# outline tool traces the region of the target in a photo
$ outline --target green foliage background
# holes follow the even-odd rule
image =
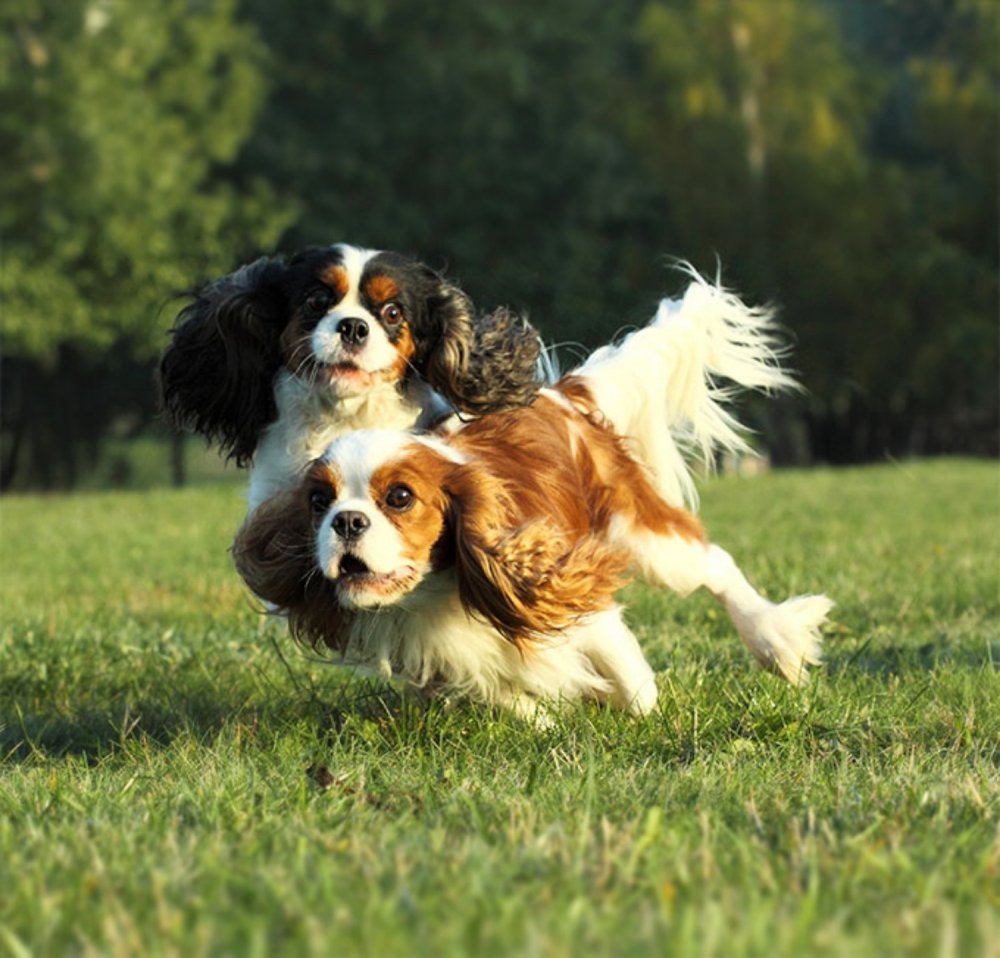
[[[44,485],[72,484],[108,438],[147,429],[155,414],[150,368],[178,306],[172,295],[264,251],[340,240],[410,251],[452,271],[483,308],[503,303],[527,310],[549,340],[593,345],[648,317],[657,298],[677,285],[663,266],[668,255],[686,258],[756,300],[780,304],[810,395],[757,421],[778,460],[857,460],[899,453],[997,450],[997,100],[1000,9],[990,0],[549,0],[440,0],[156,0],[8,0],[0,12],[0,152],[2,157],[4,480]]]

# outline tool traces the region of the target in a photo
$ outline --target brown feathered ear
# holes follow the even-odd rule
[[[530,404],[545,383],[540,362],[542,342],[538,333],[524,318],[505,308],[500,308],[477,318],[474,328],[473,342],[468,365],[467,382],[463,398],[467,408],[478,413],[498,411]]]
[[[544,517],[516,525],[517,509],[500,483],[474,464],[457,466],[444,485],[450,501],[450,521],[460,598],[466,610],[484,618],[509,640],[518,645],[562,631],[585,616],[610,607],[616,591],[622,586],[629,561],[627,554],[592,536],[573,538]]]
[[[469,360],[474,338],[475,313],[472,301],[461,289],[449,283],[429,268],[425,268],[430,287],[426,302],[426,315],[421,322],[413,364],[430,384],[459,408],[459,388],[468,376]]]
[[[425,337],[429,343],[426,353],[418,352],[414,363],[430,384],[460,411],[479,414],[530,404],[543,384],[539,361],[542,344],[537,332],[524,320],[509,310],[502,309],[477,317],[471,299],[459,288],[438,277],[435,291],[428,300],[431,336]]]
[[[160,360],[159,377],[162,406],[168,421],[176,428],[192,430],[217,443],[228,458],[235,458],[239,465],[246,465],[253,456],[261,431],[277,416],[272,381],[281,364],[280,337],[289,315],[284,286],[286,269],[280,260],[264,257],[194,291],[191,302],[181,311],[170,334],[171,339]]]
[[[265,501],[250,514],[236,534],[231,550],[236,569],[253,593],[284,612],[301,604],[305,594],[306,581],[316,568],[313,525],[309,511],[303,507],[301,488],[282,492]]]
[[[237,570],[252,592],[288,616],[290,629],[295,638],[315,648],[321,645],[340,651],[350,613],[340,607],[334,584],[322,574],[316,558],[314,518],[308,504],[308,490],[301,485],[293,490],[283,492],[267,500],[251,513],[237,533],[231,551]]]

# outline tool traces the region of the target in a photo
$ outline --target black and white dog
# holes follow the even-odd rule
[[[159,364],[163,406],[172,424],[201,433],[241,466],[251,465],[249,510],[289,484],[342,433],[363,428],[430,429],[455,412],[475,415],[529,404],[544,381],[544,351],[536,331],[506,308],[478,316],[469,297],[437,272],[407,256],[340,245],[305,250],[286,261],[265,256],[201,288],[180,314]]]

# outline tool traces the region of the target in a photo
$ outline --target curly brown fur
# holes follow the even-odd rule
[[[617,590],[623,586],[630,559],[626,553],[597,536],[579,533],[568,535],[557,519],[539,518],[519,526],[512,526],[512,519],[522,513],[523,503],[514,503],[503,481],[476,465],[457,466],[443,484],[449,496],[450,525],[461,601],[467,610],[488,620],[505,638],[519,645],[530,639],[561,632],[584,617],[609,607]],[[570,524],[583,528],[585,520],[581,514]]]
[[[415,363],[429,383],[460,411],[476,415],[513,408],[531,403],[544,383],[539,366],[541,343],[538,333],[522,318],[504,307],[477,317],[470,299],[455,287],[444,282],[432,309],[442,335],[432,352]]]
[[[462,396],[467,408],[478,413],[494,412],[526,405],[533,401],[539,388],[543,385],[539,364],[542,345],[538,333],[520,316],[503,307],[478,319],[475,326],[467,379],[455,388]]]

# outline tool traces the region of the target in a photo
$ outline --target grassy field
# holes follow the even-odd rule
[[[661,708],[643,721],[587,706],[572,710],[546,731],[468,706],[421,708],[390,690],[351,678],[299,652],[273,623],[264,625],[229,565],[226,548],[242,513],[241,487],[224,482],[188,490],[9,498],[0,503],[2,594],[0,656],[0,954],[21,955],[656,955],[989,955],[1000,943],[1000,566],[1000,476],[994,463],[935,462],[710,481],[703,488],[703,514],[711,531],[770,596],[824,589],[837,600],[825,666],[803,692],[755,669],[732,629],[707,597],[682,600],[636,586],[627,591],[631,618],[660,677]]]

